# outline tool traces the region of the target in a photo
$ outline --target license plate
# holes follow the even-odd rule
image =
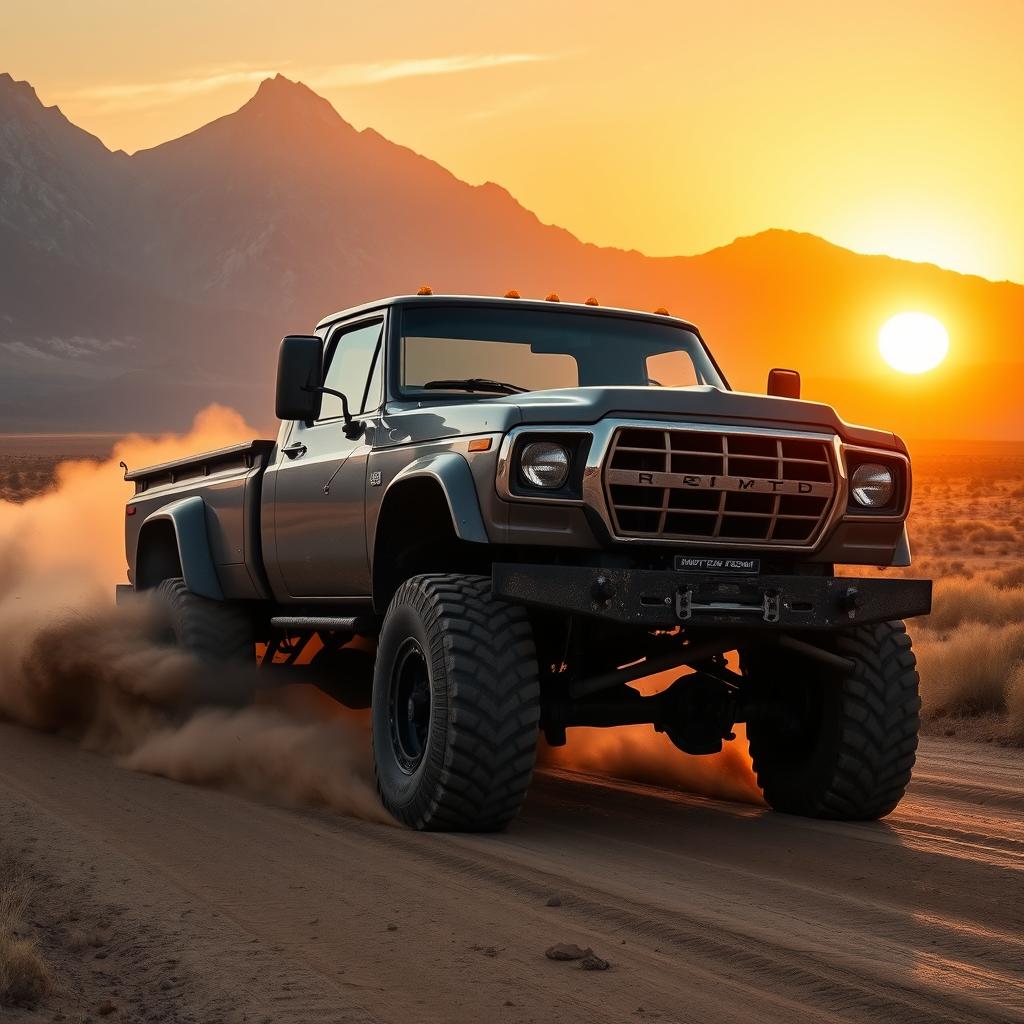
[[[715,557],[696,557],[677,555],[674,560],[674,566],[677,571],[725,574],[755,575],[760,573],[760,560],[753,558]]]

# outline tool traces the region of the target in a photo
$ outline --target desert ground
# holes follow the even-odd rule
[[[577,731],[563,752],[545,754],[523,816],[499,836],[418,835],[392,826],[375,803],[359,716],[340,716],[310,696],[161,732],[119,707],[85,731],[54,730],[46,716],[0,725],[0,1015],[6,1020],[202,1022],[351,1021],[1024,1021],[1024,445],[932,444],[912,445],[917,474],[912,529],[916,573],[937,579],[935,613],[912,627],[921,665],[925,731],[910,794],[890,817],[873,824],[834,824],[772,814],[759,801],[741,739],[717,759],[689,759],[649,730]],[[113,438],[0,439],[0,498],[25,508],[54,481],[60,456],[108,458]],[[41,634],[32,650],[61,685],[106,686],[137,666],[134,650],[107,667],[80,619],[77,633]],[[600,972],[544,956],[559,942],[589,947],[611,967]]]
[[[573,773],[545,771],[537,778],[522,818],[500,836],[425,835],[312,810],[290,809],[136,773],[54,737],[3,725],[0,795],[4,843],[33,866],[31,909],[20,928],[32,933],[59,989],[46,1004],[50,1020],[342,1022],[763,1021],[1005,1022],[1024,1019],[1024,805],[1018,756],[993,746],[926,737],[911,794],[891,817],[878,824],[839,824],[773,815],[759,807]],[[545,950],[558,942],[590,947],[612,966],[602,973],[546,959]],[[36,1019],[15,1008],[10,1020]]]

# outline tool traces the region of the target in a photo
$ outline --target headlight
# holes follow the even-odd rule
[[[568,477],[570,465],[569,453],[562,445],[547,441],[540,441],[527,444],[523,449],[520,458],[520,469],[523,479],[535,488],[556,489],[564,485]]]
[[[853,472],[850,479],[851,494],[856,503],[867,508],[883,508],[891,502],[895,488],[895,481],[892,469],[877,463],[865,463],[858,466]]]

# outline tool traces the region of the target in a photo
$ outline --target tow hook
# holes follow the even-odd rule
[[[617,592],[616,586],[604,575],[599,575],[595,580],[591,588],[592,597],[595,603],[604,608],[608,607]]]
[[[740,601],[711,601],[700,603],[693,599],[693,587],[683,587],[676,592],[675,607],[677,618],[681,621],[690,620],[695,613],[703,612],[742,614],[759,614],[766,624],[776,624],[780,619],[781,597],[777,591],[766,591],[761,594],[759,603],[747,603]]]
[[[861,609],[864,605],[864,597],[856,587],[848,587],[840,600],[841,606],[851,620],[855,619],[857,611]]]

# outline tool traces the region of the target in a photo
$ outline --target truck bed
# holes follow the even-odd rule
[[[271,440],[255,439],[240,444],[127,472],[124,477],[136,486],[126,512],[126,554],[131,580],[135,582],[136,556],[140,534],[146,527],[147,518],[166,516],[166,509],[192,498],[201,499],[204,507],[206,533],[216,572],[225,597],[232,599],[255,599],[268,597],[269,592],[262,564],[259,517],[263,470],[275,445]]]

